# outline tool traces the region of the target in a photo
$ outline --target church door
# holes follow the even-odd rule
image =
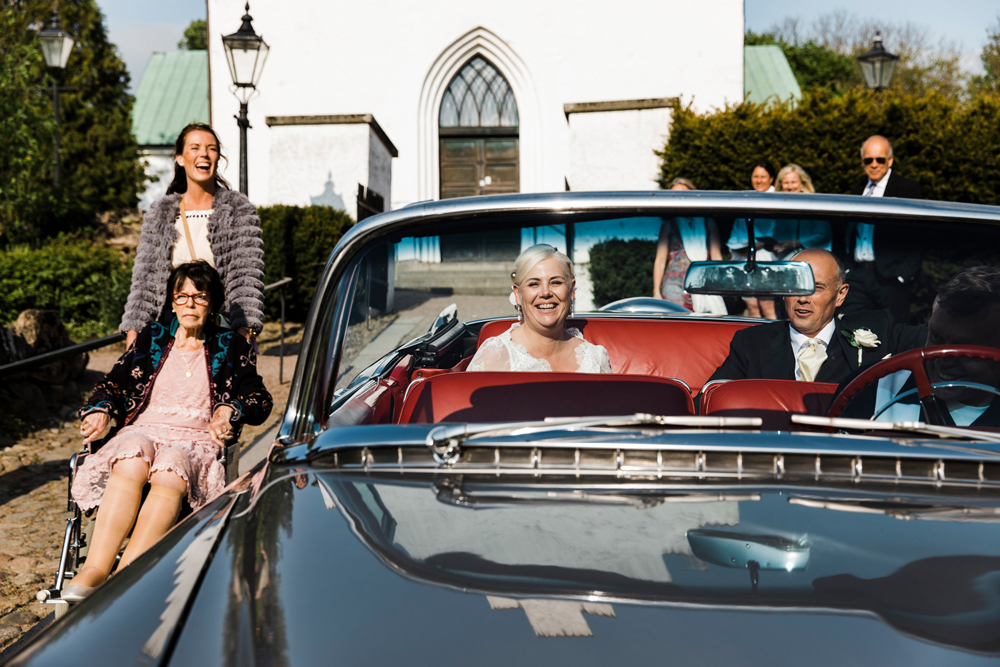
[[[439,116],[441,198],[509,193],[519,192],[519,159],[517,106],[510,86],[494,66],[479,55],[469,61],[451,81],[442,101]],[[520,234],[518,230],[501,231],[442,238],[441,249],[442,261],[505,260],[516,258],[520,250]]]

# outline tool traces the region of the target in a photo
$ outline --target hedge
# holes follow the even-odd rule
[[[16,246],[0,251],[0,324],[9,325],[26,309],[50,309],[58,311],[72,338],[79,340],[110,333],[116,330],[120,322],[131,283],[131,265],[123,262],[119,251],[87,240],[69,237],[59,237],[45,242],[38,247]]]
[[[879,95],[863,89],[852,89],[839,96],[823,88],[805,92],[798,104],[786,103],[765,107],[748,102],[698,116],[689,106],[675,112],[668,142],[661,152],[660,187],[679,175],[692,179],[698,188],[714,190],[749,190],[750,167],[758,159],[768,159],[778,168],[793,161],[809,172],[818,192],[847,194],[854,183],[863,177],[859,153],[863,140],[874,133],[887,136],[894,146],[894,170],[922,184],[926,198],[997,205],[1000,201],[1000,94],[984,93],[965,101],[954,101],[934,92],[922,96],[885,92]]]
[[[265,283],[270,284],[289,276],[294,282],[285,288],[286,304],[286,317],[294,321],[304,321],[314,294],[320,275],[332,251],[342,236],[354,223],[353,219],[343,211],[324,206],[302,207],[278,205],[257,208],[261,220],[265,259]],[[276,291],[265,296],[265,314],[270,320],[279,317],[280,297]]]
[[[619,239],[610,239],[592,246],[589,252],[590,260],[590,272],[595,309],[623,298],[652,295],[653,272],[656,249],[656,241],[634,239],[626,241]]]

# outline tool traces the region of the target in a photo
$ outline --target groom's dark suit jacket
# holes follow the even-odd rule
[[[875,267],[878,275],[891,280],[901,277],[907,282],[912,281],[920,266],[921,252],[915,238],[898,227],[876,226],[873,235],[873,245],[875,252]],[[894,198],[924,199],[920,184],[901,176],[894,171],[889,174],[883,197]],[[849,223],[847,230],[847,256],[853,259],[856,239],[855,231],[855,223]],[[852,188],[851,195],[862,195],[870,180],[866,177],[857,182]]]
[[[827,349],[827,358],[822,365],[816,379],[817,382],[839,383],[860,367],[866,367],[881,360],[890,354],[895,354],[924,345],[927,333],[926,327],[898,324],[887,311],[868,311],[847,316],[837,321],[837,330]],[[731,342],[729,356],[711,377],[709,381],[723,379],[776,379],[795,380],[796,359],[793,355],[788,321],[779,321],[747,328],[737,332]],[[855,329],[866,329],[876,334],[880,342],[878,346],[871,348],[862,348],[861,364],[858,363],[858,350],[849,343]]]

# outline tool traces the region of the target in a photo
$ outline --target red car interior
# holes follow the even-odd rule
[[[728,355],[730,342],[735,332],[755,323],[689,318],[666,319],[596,318],[575,318],[567,322],[567,326],[578,328],[586,340],[607,349],[613,373],[627,375],[643,375],[679,379],[689,386],[693,395],[697,394],[708,379]],[[515,320],[506,319],[488,322],[480,329],[478,344],[507,330]]]
[[[726,381],[712,384],[706,388],[701,399],[700,414],[718,416],[761,417],[763,421],[762,430],[788,430],[793,426],[788,415],[792,413],[818,415],[824,415],[838,387],[835,383],[802,382],[789,380],[748,379]],[[796,430],[801,430],[802,426],[796,426]]]
[[[398,422],[403,423],[540,421],[547,417],[626,415],[637,413],[650,413],[668,415],[694,415],[692,398],[685,387],[674,380],[652,377],[556,373],[481,372],[477,373],[451,373],[413,381],[406,396]]]

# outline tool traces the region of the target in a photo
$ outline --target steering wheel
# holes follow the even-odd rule
[[[916,383],[917,391],[921,405],[930,423],[944,424],[938,405],[934,400],[933,387],[928,377],[924,362],[947,358],[974,358],[1000,362],[1000,349],[982,346],[964,345],[945,345],[913,349],[877,363],[863,371],[853,380],[834,398],[827,413],[827,417],[839,417],[850,403],[862,390],[894,372],[906,370],[912,373]],[[980,388],[979,384],[950,382],[938,384],[968,384]]]

